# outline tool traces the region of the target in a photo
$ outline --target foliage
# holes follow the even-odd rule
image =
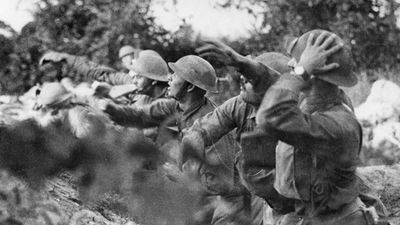
[[[32,86],[47,79],[58,79],[60,73],[66,72],[58,67],[38,68],[37,62],[42,54],[48,50],[64,51],[71,54],[83,55],[98,63],[107,65],[117,69],[121,69],[117,58],[119,48],[124,45],[129,44],[142,49],[153,49],[157,51],[168,61],[174,61],[184,55],[192,54],[198,42],[190,25],[185,24],[176,32],[170,32],[157,25],[151,11],[151,6],[157,0],[121,0],[117,1],[107,0],[39,0],[34,11],[34,20],[25,26],[19,34],[0,21],[0,28],[12,34],[10,38],[0,34],[0,56],[1,60],[0,79],[1,92],[24,92]],[[389,71],[397,71],[400,58],[400,49],[399,30],[396,24],[399,11],[399,3],[394,0],[330,0],[326,1],[318,0],[219,0],[220,7],[236,7],[248,10],[263,22],[254,30],[250,38],[246,40],[227,41],[231,46],[244,55],[250,54],[255,55],[265,51],[283,51],[284,37],[288,35],[299,35],[311,29],[320,28],[330,30],[338,34],[346,41],[351,44],[357,67],[360,71],[367,71],[368,75]]]
[[[50,66],[46,68],[38,68],[38,62],[42,54],[48,50],[61,51],[76,55],[86,56],[93,61],[119,69],[118,52],[120,47],[127,44],[144,49],[153,49],[159,52],[166,60],[174,61],[182,56],[193,52],[194,46],[192,39],[192,31],[190,26],[184,26],[175,33],[169,32],[156,24],[150,10],[152,0],[133,1],[129,0],[114,1],[110,0],[39,0],[34,15],[34,21],[24,27],[20,33],[13,36],[10,40],[15,46],[15,59],[8,65],[8,69],[1,72],[3,88],[2,92],[24,92],[38,82],[50,79],[59,79],[64,70],[58,66]],[[2,53],[0,48],[0,58]]]
[[[300,35],[309,30],[317,28],[331,30],[343,38],[346,42],[351,43],[352,51],[358,68],[365,69],[385,68],[390,69],[396,68],[400,58],[400,49],[399,30],[396,25],[399,8],[399,4],[394,0],[330,0],[326,1],[320,0],[250,0],[246,1],[234,0],[227,0],[220,6],[225,7],[231,7],[233,6],[250,10],[256,5],[264,9],[262,13],[263,28],[267,28],[254,33],[253,37],[246,41],[242,47],[242,51],[249,53],[262,50],[277,50],[281,52],[283,40],[286,35]]]

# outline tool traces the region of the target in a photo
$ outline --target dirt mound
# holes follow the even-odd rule
[[[0,174],[0,224],[18,224],[53,225],[77,225],[90,224],[113,225],[133,225],[137,224],[127,218],[123,218],[106,209],[102,213],[91,210],[79,200],[77,191],[72,184],[67,181],[71,178],[67,176],[60,176],[46,182],[38,191],[36,187],[30,187],[26,182],[11,175],[7,172],[1,169]]]

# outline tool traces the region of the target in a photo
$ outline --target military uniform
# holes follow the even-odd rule
[[[205,97],[204,97],[192,103],[191,107],[184,111],[179,106],[178,101],[171,99],[163,99],[157,100],[147,105],[140,107],[121,106],[111,105],[107,106],[105,112],[109,114],[112,120],[120,124],[144,128],[152,126],[162,125],[165,121],[170,122],[165,125],[176,125],[178,133],[181,133],[192,125],[195,120],[214,110],[215,104]],[[235,153],[235,145],[232,137],[228,135],[219,142],[214,142],[216,143],[206,150],[206,154],[210,161],[221,161],[220,163],[228,168],[224,168],[224,176],[231,172],[233,167],[233,156]],[[217,176],[209,174],[212,171],[202,171],[201,176],[206,184],[208,190],[215,194],[220,193],[227,190],[214,190],[212,183],[217,183]],[[222,184],[215,184],[220,188],[226,189]],[[170,119],[174,121],[168,121]],[[210,179],[214,177],[212,181]]]
[[[68,55],[66,59],[68,65],[74,69],[80,74],[87,78],[99,81],[108,83],[114,85],[133,84],[134,80],[129,74],[117,71],[111,68],[105,66],[99,65],[90,61],[83,57]],[[161,85],[160,87],[156,87],[151,96],[140,94],[129,94],[128,97],[130,101],[129,103],[132,104],[134,103],[139,105],[148,103],[160,98],[164,98],[167,90],[167,85]]]
[[[240,139],[243,133],[254,131],[256,128],[255,115],[256,117],[256,111],[255,107],[243,101],[240,95],[232,98],[225,102],[210,113],[196,121],[188,132],[195,132],[199,134],[199,137],[203,139],[205,146],[208,146],[217,141],[235,129],[237,142],[240,142]],[[251,217],[251,221],[246,221],[249,223],[258,225],[262,223],[262,217],[264,206],[264,201],[260,198],[250,194],[244,186],[240,185],[239,178],[239,173],[243,171],[236,170],[236,185],[241,186],[240,191],[229,197],[232,199],[241,199],[245,198],[245,203],[247,200],[247,204],[243,204],[243,201],[238,201],[239,205],[233,204],[232,208],[237,210],[237,214],[244,213],[250,213]],[[215,215],[221,222],[225,221],[229,221],[230,218],[225,217],[222,215]],[[238,152],[235,160],[237,164],[240,157],[241,157],[242,153]],[[234,222],[241,223],[239,219]],[[258,146],[263,148],[265,146]]]
[[[342,212],[341,217],[362,217],[362,204],[358,197],[357,179],[355,171],[358,163],[361,143],[361,129],[351,109],[343,103],[343,92],[308,97],[299,103],[299,92],[304,82],[301,77],[286,74],[281,77],[279,81],[268,90],[257,114],[257,121],[260,127],[268,131],[272,130],[280,140],[276,150],[276,177],[274,186],[279,193],[287,197],[296,199],[296,214],[304,220],[304,224],[325,224],[321,222],[314,222],[318,220],[324,221],[325,215],[347,208]]]

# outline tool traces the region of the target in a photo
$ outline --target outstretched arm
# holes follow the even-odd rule
[[[167,119],[173,116],[176,112],[176,101],[172,99],[161,99],[153,102],[149,104],[142,106],[132,106],[118,105],[111,103],[106,106],[104,111],[109,114],[111,119],[117,123],[124,126],[132,126],[141,128],[145,128],[149,127],[158,126]]]
[[[118,72],[113,69],[109,67],[97,64],[88,60],[84,57],[71,55],[66,53],[56,52],[46,52],[42,57],[39,63],[41,65],[48,63],[54,63],[63,62],[67,63],[67,65],[75,70],[80,74],[84,75],[87,79],[91,79],[109,83],[113,85],[129,84],[133,83],[133,79],[126,73]]]

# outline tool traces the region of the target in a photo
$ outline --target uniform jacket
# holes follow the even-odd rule
[[[66,59],[69,66],[70,66],[80,74],[90,79],[108,83],[114,85],[133,84],[133,78],[129,76],[129,74],[123,72],[119,72],[109,67],[97,64],[88,60],[84,57],[74,56],[70,56]]]
[[[114,121],[120,124],[145,128],[158,125],[165,125],[167,126],[176,125],[177,129],[180,134],[186,129],[192,126],[195,120],[214,110],[215,104],[205,97],[193,103],[191,107],[184,111],[180,108],[178,102],[173,99],[160,99],[155,101],[150,104],[141,107],[119,106],[113,106],[107,107],[106,111]],[[230,187],[226,187],[233,184],[233,163],[236,146],[231,135],[228,135],[219,141],[216,141],[207,148],[205,153],[207,161],[212,162],[218,162],[219,166],[211,170],[210,168],[201,168],[200,174],[202,181],[210,193],[220,194],[223,192],[229,192]],[[219,182],[223,180],[223,185]]]
[[[329,94],[323,97],[319,96],[299,102],[300,89],[304,82],[300,77],[285,74],[267,91],[257,114],[257,121],[262,130],[274,132],[280,141],[276,150],[276,171],[275,188],[283,195],[290,198],[295,198],[307,203],[311,203],[313,211],[324,208],[336,209],[343,205],[355,200],[358,194],[355,171],[358,163],[361,140],[361,129],[351,109],[343,103],[343,97],[340,96],[342,92]]]
[[[236,134],[236,141],[241,144],[242,150],[237,152],[235,159],[235,164],[237,168],[236,173],[236,183],[242,193],[248,193],[248,191],[265,199],[274,209],[284,213],[292,210],[292,201],[280,195],[273,189],[274,165],[259,163],[264,161],[265,158],[271,158],[265,161],[274,161],[274,151],[276,143],[276,138],[265,133],[258,137],[256,142],[252,137],[248,142],[252,142],[251,146],[245,150],[247,143],[243,143],[243,137],[250,133],[258,130],[255,119],[256,117],[256,108],[250,104],[246,103],[241,96],[237,96],[228,100],[218,107],[212,112],[201,118],[195,122],[190,131],[199,133],[206,147],[217,141],[224,136],[235,130]],[[253,165],[247,165],[250,161]],[[257,153],[257,155],[250,155],[253,153]],[[258,155],[259,152],[263,155]]]

